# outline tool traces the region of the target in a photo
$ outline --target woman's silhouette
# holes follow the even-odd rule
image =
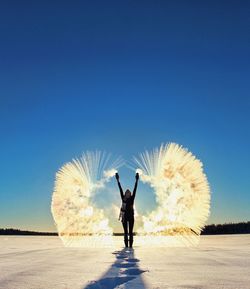
[[[119,175],[120,174],[116,173],[116,178],[119,188],[122,201],[122,205],[119,218],[122,222],[124,231],[124,242],[126,247],[128,247],[128,230],[129,232],[129,246],[132,247],[133,243],[133,236],[134,216],[134,209],[133,207],[136,194],[137,186],[139,178],[139,174],[137,172],[135,177],[136,179],[135,185],[134,187],[133,194],[131,194],[131,191],[127,189],[124,195],[119,179]]]

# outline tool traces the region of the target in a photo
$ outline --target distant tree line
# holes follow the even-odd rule
[[[207,235],[226,234],[249,234],[250,232],[250,221],[246,222],[234,223],[218,224],[214,224],[205,226],[202,232],[202,235]]]
[[[0,229],[0,235],[35,235],[50,236],[54,236],[58,235],[57,233],[53,232],[40,232],[24,230],[10,228],[8,229]]]
[[[207,235],[228,234],[250,234],[250,221],[247,222],[233,223],[219,224],[215,225],[217,224],[206,225],[202,231],[201,235]],[[10,228],[8,229],[0,229],[0,235],[30,235],[51,236],[56,236],[59,234],[55,232],[40,232],[24,230]],[[119,236],[123,235],[123,233],[114,233],[114,235]]]

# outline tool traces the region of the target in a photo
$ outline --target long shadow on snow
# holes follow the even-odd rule
[[[111,266],[107,272],[97,281],[93,281],[82,289],[113,289],[119,285],[126,285],[126,283],[136,278],[140,278],[137,281],[140,286],[140,288],[144,289],[146,288],[140,275],[147,271],[139,269],[138,263],[140,260],[134,257],[134,250],[125,248],[123,250],[112,252],[116,255],[116,260]]]

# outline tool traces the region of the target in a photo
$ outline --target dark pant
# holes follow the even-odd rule
[[[129,230],[129,246],[132,247],[133,243],[133,232],[134,220],[134,216],[132,216],[128,218],[125,217],[123,223],[122,221],[124,232],[124,242],[126,247],[128,247],[128,228]]]

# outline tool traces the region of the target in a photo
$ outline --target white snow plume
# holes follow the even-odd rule
[[[56,175],[54,191],[52,197],[51,209],[54,220],[57,227],[58,233],[65,246],[83,246],[87,236],[91,236],[101,240],[104,246],[105,241],[110,242],[109,238],[111,238],[113,231],[109,224],[109,220],[104,214],[103,210],[95,206],[92,200],[93,196],[99,189],[103,188],[110,179],[116,173],[116,169],[122,165],[122,160],[118,159],[114,162],[110,162],[110,155],[98,151],[94,152],[85,152],[80,159],[74,159],[70,162],[63,165]]]
[[[143,216],[143,225],[137,232],[142,235],[167,236],[172,236],[176,237],[176,242],[183,241],[186,245],[197,244],[199,240],[199,236],[204,225],[209,215],[210,205],[210,191],[208,182],[206,176],[203,171],[203,166],[201,161],[197,159],[191,152],[179,145],[174,143],[170,143],[150,152],[146,151],[137,158],[134,159],[138,167],[137,172],[139,172],[141,181],[147,183],[153,188],[156,198],[157,208],[146,216]]]

